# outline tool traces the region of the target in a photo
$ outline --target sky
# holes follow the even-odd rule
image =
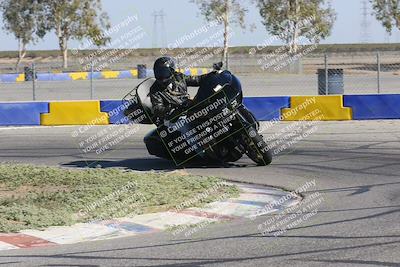
[[[193,33],[202,28],[206,23],[199,13],[197,6],[188,0],[102,0],[103,4],[103,10],[107,12],[113,26],[120,25],[129,18],[134,17],[138,19],[130,22],[111,37],[118,39],[125,34],[131,33],[131,29],[140,26],[143,33],[140,39],[134,43],[134,47],[148,48],[153,46],[154,18],[152,14],[156,11],[163,10],[166,15],[164,19],[165,35],[167,45],[172,45],[183,36]],[[360,43],[362,15],[362,0],[332,0],[332,5],[337,13],[337,19],[332,32],[331,36],[322,42],[331,44],[336,43]],[[231,41],[231,46],[255,46],[263,43],[270,38],[261,22],[261,18],[257,9],[254,5],[247,4],[248,12],[246,19],[247,24],[256,26],[255,30],[243,30],[237,27],[233,28],[233,34]],[[374,43],[400,42],[400,31],[394,32],[389,38],[380,23],[370,14],[368,19],[370,23],[369,32],[369,42]],[[54,33],[49,33],[43,40],[34,45],[28,47],[29,50],[53,50],[58,49],[58,45],[56,37]],[[2,29],[0,29],[0,51],[16,50],[17,46],[17,42],[13,36],[8,34]],[[189,38],[180,44],[181,47],[189,47],[196,46],[198,42],[211,34],[211,32],[219,32],[220,28],[212,26],[207,34],[197,35],[196,38]],[[70,41],[70,48],[88,47],[76,41]],[[159,35],[158,46],[162,45],[161,35]],[[158,28],[161,29],[161,23],[158,23]]]

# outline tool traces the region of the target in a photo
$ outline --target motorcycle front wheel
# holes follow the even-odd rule
[[[245,152],[247,156],[260,166],[265,166],[271,164],[272,160],[272,154],[267,144],[264,140],[262,136],[251,126],[242,136],[243,142],[242,142],[245,149]]]

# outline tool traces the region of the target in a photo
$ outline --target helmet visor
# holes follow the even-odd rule
[[[154,70],[155,78],[159,81],[165,81],[170,79],[171,78],[173,74],[171,69],[167,67],[162,67],[164,68],[158,68]]]

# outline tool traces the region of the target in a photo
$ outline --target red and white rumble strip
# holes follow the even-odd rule
[[[216,221],[234,220],[238,218],[248,218],[285,209],[297,204],[301,201],[300,195],[295,198],[286,199],[288,192],[283,191],[275,188],[241,184],[237,184],[241,191],[239,197],[211,203],[202,208],[190,208],[173,212],[173,211],[139,215],[128,218],[120,218],[110,221],[106,221],[94,223],[80,223],[72,226],[58,227],[51,227],[43,231],[35,230],[25,230],[15,234],[0,234],[0,250],[8,250],[12,249],[46,247],[62,244],[69,244],[122,237],[162,231],[172,226],[179,227]],[[263,208],[274,202],[279,204],[273,205],[274,209],[267,209],[263,211]]]

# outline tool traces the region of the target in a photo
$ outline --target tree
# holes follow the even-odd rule
[[[239,0],[191,0],[192,3],[196,3],[199,7],[201,13],[209,22],[213,21],[219,24],[224,26],[224,47],[223,51],[222,60],[225,64],[226,68],[228,68],[228,60],[230,29],[231,25],[235,24],[239,26],[243,29],[245,29],[245,16],[248,10],[242,6]]]
[[[400,2],[397,0],[371,0],[371,1],[376,18],[380,21],[385,28],[388,33],[392,33],[393,27],[398,27],[396,28],[400,29]]]
[[[260,14],[263,19],[263,22],[268,32],[277,37],[286,43],[290,54],[295,54],[298,50],[298,42],[300,37],[304,37],[310,41],[314,41],[318,42],[330,35],[334,22],[336,19],[336,13],[328,6],[324,6],[326,1],[322,0],[256,0],[257,5],[260,10]]]
[[[63,67],[68,68],[68,41],[72,39],[81,41],[85,38],[89,38],[98,46],[104,45],[111,39],[105,35],[105,30],[110,28],[108,16],[106,13],[102,12],[101,0],[60,0],[56,1],[52,0],[44,0],[46,3],[46,7],[48,15],[47,20],[47,28],[50,30],[54,30],[57,36],[63,59]]]
[[[43,6],[41,2],[29,0],[5,0],[0,4],[0,8],[3,16],[4,26],[3,26],[6,31],[13,34],[18,41],[18,57],[16,65],[16,69],[18,73],[20,63],[26,55],[27,46],[30,42],[35,43],[39,38],[43,38],[46,32],[41,21],[43,13]]]

